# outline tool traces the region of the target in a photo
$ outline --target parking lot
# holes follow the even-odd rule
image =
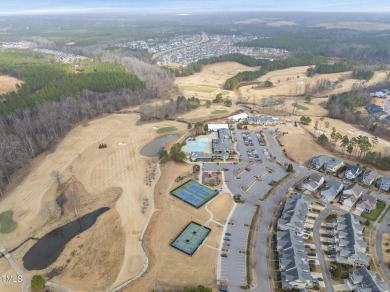
[[[270,147],[265,146],[265,141],[260,137],[259,132],[235,129],[233,132],[233,138],[236,142],[236,150],[241,154],[239,164],[230,163],[203,163],[203,171],[222,171],[225,183],[229,190],[233,194],[241,194],[246,204],[239,204],[234,211],[229,224],[225,232],[229,234],[224,236],[223,241],[224,250],[228,248],[228,252],[221,252],[220,261],[220,282],[229,284],[229,291],[241,291],[240,286],[247,284],[246,269],[246,250],[250,223],[254,214],[256,209],[255,204],[261,204],[260,199],[279,181],[286,175],[285,168],[277,163],[272,159],[271,154],[275,150]],[[273,147],[278,147],[275,143]]]

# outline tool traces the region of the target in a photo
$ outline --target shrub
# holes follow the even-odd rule
[[[45,280],[41,275],[34,275],[31,280],[31,288],[35,290],[43,289],[45,286],[46,281]]]

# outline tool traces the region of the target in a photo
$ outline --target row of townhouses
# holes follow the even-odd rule
[[[359,267],[353,272],[349,276],[347,282],[348,287],[353,291],[360,292],[386,292],[390,291],[389,285],[385,282],[380,279],[378,279],[376,273],[367,269],[366,267]]]
[[[310,271],[307,255],[303,241],[302,234],[309,209],[310,209],[310,200],[307,196],[300,194],[295,194],[287,198],[283,211],[277,223],[278,230],[277,235],[277,249],[279,256],[279,268],[281,272],[282,287],[284,290],[297,289],[306,289],[312,286],[313,282]]]
[[[358,217],[349,213],[339,216],[338,216],[334,224],[334,233],[336,252],[336,262],[352,265],[367,266],[369,265],[369,259],[366,253],[367,248],[367,244],[364,240],[363,235],[363,227],[360,223]]]

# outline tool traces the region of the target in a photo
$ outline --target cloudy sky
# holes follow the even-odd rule
[[[190,12],[205,11],[316,11],[325,12],[329,11],[346,12],[390,12],[390,0],[145,0],[143,1],[137,0],[34,0],[0,0],[0,14],[27,13],[73,12],[115,12],[138,11],[186,13]]]

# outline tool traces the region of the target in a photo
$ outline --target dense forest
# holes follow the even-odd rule
[[[298,55],[291,56],[285,59],[281,60],[267,61],[261,66],[260,70],[254,71],[247,71],[241,72],[230,78],[226,80],[224,87],[225,89],[232,90],[237,89],[242,81],[251,81],[272,71],[277,70],[298,66],[313,65],[320,64],[326,62],[325,58],[310,55],[306,55],[296,54]]]
[[[52,64],[47,60],[38,55],[25,51],[8,51],[0,53],[0,74],[7,74],[18,78],[24,81],[23,85],[18,86],[18,90],[1,96],[0,111],[0,115],[5,115],[13,112],[18,109],[33,106],[46,100],[57,100],[62,96],[72,96],[83,90],[89,90],[95,92],[108,92],[123,88],[141,88],[145,85],[137,76],[126,71],[124,67],[118,64],[106,63],[102,63],[94,65],[84,66],[75,69],[73,66],[65,64]]]
[[[78,77],[83,75],[96,74],[100,71],[104,72],[106,78],[110,79],[122,76],[128,76],[131,82],[127,88],[126,83],[116,82],[117,89],[112,90],[110,87],[102,88],[111,92],[93,92],[85,87],[77,93],[80,88],[77,80],[63,77],[70,74],[68,66],[59,64],[47,64],[45,59],[40,56],[31,56],[26,60],[36,66],[54,68],[52,72],[56,78],[43,74],[39,79],[12,69],[11,62],[7,72],[18,77],[24,77],[24,83],[14,95],[4,95],[7,99],[12,96],[19,100],[34,100],[35,103],[15,103],[15,108],[1,106],[9,111],[0,116],[0,192],[9,181],[12,174],[27,167],[30,159],[49,149],[77,123],[83,121],[86,125],[88,120],[106,113],[113,113],[126,107],[140,104],[148,100],[170,98],[172,94],[178,94],[178,89],[173,83],[173,77],[167,71],[129,56],[125,57],[119,54],[107,54],[101,57],[106,61],[111,58],[117,59],[118,64],[111,64],[104,62],[91,66],[83,67],[84,71],[73,75]],[[49,95],[43,99],[36,99],[35,96],[43,93],[46,88],[45,83],[61,86],[65,84],[71,85],[70,80],[75,80],[75,86],[64,95],[56,94],[54,99]],[[99,89],[99,85],[92,82],[92,88]],[[31,91],[31,95],[21,95],[22,90],[25,94]],[[2,72],[5,72],[5,67],[2,63]],[[38,83],[30,83],[30,78]],[[88,82],[88,77],[81,80]],[[16,65],[19,61],[15,57]],[[124,70],[123,66],[127,69],[130,73]]]

